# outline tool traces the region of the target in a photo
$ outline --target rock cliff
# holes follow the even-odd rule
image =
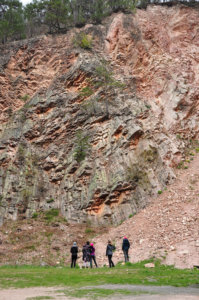
[[[118,224],[147,205],[150,197],[163,190],[175,176],[174,167],[181,163],[186,149],[192,141],[198,139],[199,127],[199,26],[198,22],[199,10],[182,6],[168,7],[150,6],[145,10],[137,10],[135,14],[115,14],[106,19],[102,25],[86,25],[82,30],[93,39],[92,49],[88,50],[74,47],[74,37],[80,29],[73,29],[64,35],[54,36],[46,36],[18,42],[0,48],[0,107],[1,111],[0,136],[0,225],[7,219],[15,220],[32,216],[36,211],[59,208],[63,216],[70,222],[91,222],[97,224]],[[106,85],[97,86],[96,70],[106,59],[110,73],[120,85],[116,85],[107,91]],[[83,154],[83,159],[78,159],[79,146]]]

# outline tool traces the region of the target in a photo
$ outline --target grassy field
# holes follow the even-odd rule
[[[65,267],[52,267],[30,266],[0,266],[0,288],[7,288],[11,287],[22,288],[26,287],[51,286],[83,287],[84,286],[96,286],[100,284],[125,284],[160,285],[183,286],[187,286],[197,284],[199,284],[199,270],[195,269],[192,270],[188,269],[180,270],[170,266],[166,266],[162,265],[158,262],[155,263],[155,268],[145,268],[144,264],[150,261],[145,261],[135,264],[127,263],[126,265],[122,266],[118,264],[115,268],[110,269],[106,267],[94,269],[72,269]]]

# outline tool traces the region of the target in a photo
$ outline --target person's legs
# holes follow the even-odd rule
[[[92,264],[93,256],[91,256],[90,259],[90,268],[92,268]]]
[[[123,250],[125,260],[125,264],[128,260],[127,259],[127,250]]]
[[[112,256],[113,255],[108,255],[109,266],[111,269],[112,265],[112,258],[111,260]]]
[[[72,255],[71,262],[71,268],[75,267],[74,262],[74,257]]]
[[[127,258],[127,262],[129,262],[129,258],[128,251],[129,249],[126,250]]]
[[[93,256],[93,260],[94,262],[96,267],[98,267],[97,264],[95,256]]]
[[[112,260],[112,255],[111,258],[111,263],[112,267],[116,267],[115,266]]]
[[[74,268],[76,267],[76,263],[77,257],[74,257],[74,262],[73,260]]]

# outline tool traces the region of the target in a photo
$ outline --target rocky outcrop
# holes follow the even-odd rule
[[[135,15],[114,14],[101,25],[87,25],[83,30],[93,37],[93,47],[91,51],[75,49],[72,41],[76,31],[70,31],[66,35],[54,37],[47,36],[29,41],[17,42],[6,48],[1,48],[1,82],[0,171],[0,216],[1,220],[31,217],[35,211],[59,208],[64,216],[71,222],[87,222],[109,224],[117,224],[147,205],[149,197],[161,190],[175,177],[173,169],[182,159],[185,148],[191,140],[198,137],[198,107],[199,103],[198,76],[198,54],[199,38],[198,13],[196,9],[179,6],[169,8],[157,6],[149,6],[146,11],[138,9]],[[105,87],[97,85],[96,69],[104,58],[109,62],[109,69],[113,72],[115,80],[121,81],[122,85],[113,87],[107,92]],[[82,93],[85,87],[92,89],[92,95]],[[79,159],[78,155],[83,155],[83,159]]]

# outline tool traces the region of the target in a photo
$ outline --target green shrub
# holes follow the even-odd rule
[[[109,118],[109,108],[110,102],[112,99],[112,97],[115,92],[115,88],[120,88],[120,89],[125,87],[125,85],[121,82],[117,80],[115,80],[114,75],[114,74],[111,70],[109,64],[106,60],[101,60],[101,63],[95,69],[95,81],[93,82],[96,88],[100,88],[99,87],[103,88],[103,91],[105,95],[105,97],[102,97],[101,100],[103,100],[105,104],[105,115],[108,120]]]
[[[159,189],[158,194],[162,194],[162,190],[160,190]]]
[[[88,142],[89,137],[84,135],[82,132],[83,131],[78,131],[76,135],[76,139],[74,143],[75,143],[74,156],[75,160],[79,163],[85,159],[89,146],[89,140]]]
[[[21,100],[25,102],[31,97],[27,94],[25,94],[25,95],[20,97]]]
[[[128,218],[131,218],[136,215],[135,211],[132,215],[131,213]]]
[[[53,198],[49,198],[51,199],[47,200],[47,203],[51,203],[55,201],[54,200]]]
[[[178,168],[176,169],[180,169],[184,166],[184,162],[182,160],[176,167]]]
[[[52,221],[55,217],[59,216],[59,210],[57,209],[50,209],[52,210],[47,210],[49,211],[45,212],[45,214],[44,218],[48,221]]]
[[[33,219],[37,219],[37,218],[39,214],[35,212],[36,213],[33,213],[32,217]]]
[[[148,110],[151,109],[151,105],[147,104],[145,104],[145,106]]]
[[[195,150],[198,154],[199,152],[199,148],[196,148]]]
[[[89,234],[87,233],[93,233],[95,231],[91,228],[87,228],[85,229],[85,233]]]
[[[84,98],[86,98],[92,95],[93,94],[93,90],[88,86],[86,87],[84,87],[80,92],[80,96]]]
[[[91,37],[83,32],[81,32],[77,34],[76,35],[73,40],[73,45],[74,43],[75,47],[81,47],[81,48],[89,50],[92,49],[92,37]]]

